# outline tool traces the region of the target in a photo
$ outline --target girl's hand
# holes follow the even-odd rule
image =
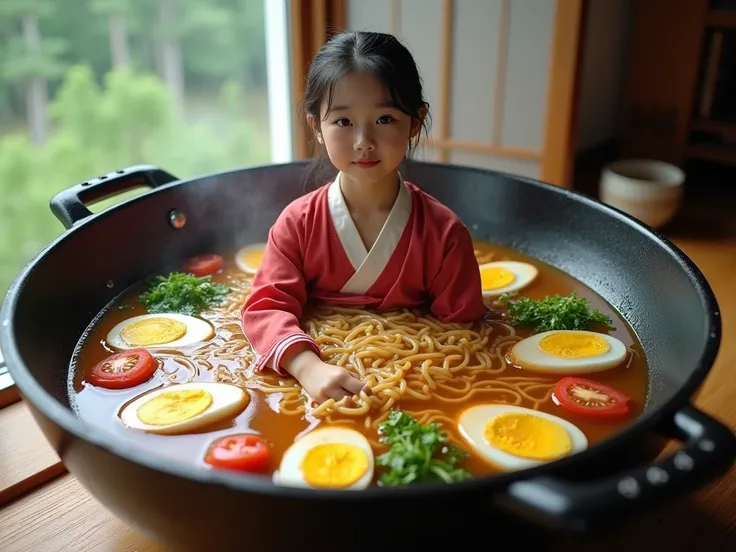
[[[323,362],[312,350],[303,350],[290,355],[282,363],[287,372],[294,376],[310,396],[318,402],[323,402],[331,398],[338,401],[346,397],[351,397],[363,391],[370,394],[370,387],[354,376],[344,368]]]
[[[310,396],[320,403],[331,398],[336,401],[359,394],[363,390],[369,392],[370,388],[344,368],[326,363],[319,360],[307,366],[298,378],[302,386]]]

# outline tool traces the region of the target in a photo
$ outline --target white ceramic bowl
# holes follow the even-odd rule
[[[675,166],[661,161],[649,159],[626,159],[616,161],[606,166],[602,172],[599,192],[601,201],[628,213],[653,228],[661,228],[674,216],[681,205],[685,175],[681,169]]]

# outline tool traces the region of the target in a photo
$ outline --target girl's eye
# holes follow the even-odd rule
[[[377,119],[378,124],[388,124],[392,122],[393,118],[389,115],[383,115]]]
[[[334,124],[335,124],[342,127],[348,126],[350,123],[350,121],[346,118],[342,118],[337,120],[336,120]]]

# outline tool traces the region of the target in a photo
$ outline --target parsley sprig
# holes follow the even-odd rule
[[[612,320],[606,315],[595,309],[591,309],[586,298],[577,296],[575,291],[566,296],[559,295],[559,294],[548,296],[543,299],[532,299],[525,297],[513,300],[506,296],[500,297],[500,303],[506,303],[511,324],[517,327],[530,327],[537,333],[553,330],[584,330],[594,323],[600,323],[612,328]]]
[[[421,425],[414,418],[402,411],[392,410],[386,421],[379,425],[380,442],[389,445],[391,449],[377,457],[377,464],[389,470],[380,476],[380,484],[388,486],[396,486],[419,482],[443,481],[449,483],[466,479],[470,477],[469,473],[458,467],[469,454],[456,446],[446,444],[447,438],[439,431],[440,424]]]
[[[193,316],[210,307],[218,306],[230,291],[230,287],[212,281],[210,276],[198,277],[192,274],[177,272],[173,272],[166,276],[155,276],[148,281],[148,290],[139,296],[140,301],[145,305],[149,313],[178,313]]]

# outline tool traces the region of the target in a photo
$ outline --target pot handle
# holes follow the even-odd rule
[[[716,420],[688,404],[678,411],[658,432],[664,436],[682,441],[683,445],[679,450],[659,460],[599,481],[573,482],[554,477],[542,477],[512,483],[504,494],[499,497],[499,504],[538,523],[558,529],[577,531],[594,530],[629,516],[635,509],[662,502],[670,496],[689,492],[728,470],[736,456],[736,437],[733,432]]]
[[[109,173],[105,175],[93,178],[57,193],[50,201],[50,208],[58,220],[68,229],[93,214],[86,206],[86,204],[102,200],[140,186],[155,188],[174,181],[179,180],[169,173],[153,165],[137,165]]]

